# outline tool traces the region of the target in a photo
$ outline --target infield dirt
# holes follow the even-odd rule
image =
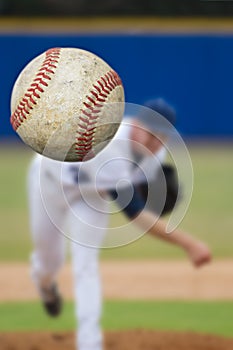
[[[232,300],[233,296],[233,260],[217,260],[200,269],[196,269],[191,266],[189,262],[179,261],[160,261],[155,260],[151,261],[101,261],[100,267],[103,283],[103,290],[104,298],[112,300],[116,299],[120,300],[193,300]],[[21,301],[38,300],[38,296],[30,277],[30,269],[29,264],[21,263],[0,263],[0,302],[11,301]],[[73,289],[72,270],[70,265],[66,264],[61,271],[59,282],[60,288],[65,299],[69,300],[73,298]]]
[[[190,299],[213,300],[232,300],[233,292],[233,260],[216,261],[201,269],[194,269],[190,264],[180,261],[102,261],[100,267],[103,280],[103,291],[105,299],[138,299],[161,299],[165,300],[174,299],[186,300]],[[233,339],[226,339],[222,337],[213,335],[204,335],[195,333],[161,332],[140,329],[124,331],[109,331],[105,333],[105,350],[233,350]],[[75,339],[73,333],[19,332],[21,333],[0,333],[0,350],[75,350]],[[24,263],[15,264],[1,263],[0,268],[0,301],[17,301],[36,300],[38,297],[30,278],[29,265]],[[71,266],[67,263],[61,271],[59,283],[63,294],[66,299],[72,299],[72,281]]]
[[[233,339],[227,339],[211,335],[203,335],[192,333],[154,332],[156,331],[140,330],[130,330],[132,331],[105,332],[105,350],[233,350]],[[0,338],[1,350],[75,350],[75,343],[74,334],[70,333],[22,333],[0,334]]]

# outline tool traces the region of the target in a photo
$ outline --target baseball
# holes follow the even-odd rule
[[[124,111],[124,91],[120,77],[103,59],[88,51],[77,48],[51,48],[30,61],[18,76],[13,87],[11,98],[11,125],[23,141],[35,151],[55,160],[68,161],[84,161],[92,158],[105,147],[115,134],[121,122]]]

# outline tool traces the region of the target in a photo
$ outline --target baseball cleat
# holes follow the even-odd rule
[[[40,293],[43,305],[47,313],[48,314],[53,317],[59,316],[60,312],[61,313],[63,301],[61,296],[58,290],[58,288],[56,284],[54,284],[50,287],[46,287],[48,288],[42,287],[40,289]]]

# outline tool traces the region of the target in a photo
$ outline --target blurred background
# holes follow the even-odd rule
[[[27,168],[33,152],[20,141],[10,125],[10,96],[14,82],[23,67],[34,57],[52,47],[77,47],[94,52],[108,62],[121,76],[125,90],[126,102],[140,104],[152,97],[163,97],[176,108],[178,119],[177,128],[184,139],[191,155],[194,173],[194,190],[190,207],[180,227],[208,242],[215,256],[212,265],[197,273],[189,267],[184,255],[177,249],[158,242],[151,243],[151,238],[146,236],[125,247],[102,251],[101,258],[107,304],[103,323],[106,329],[127,329],[137,327],[188,330],[218,334],[233,337],[232,317],[233,309],[233,260],[232,256],[233,198],[232,176],[233,172],[233,113],[232,109],[233,53],[233,1],[189,0],[59,0],[0,0],[0,68],[1,84],[0,107],[0,268],[0,285],[6,286],[6,293],[0,299],[0,330],[41,329],[72,329],[74,323],[69,317],[72,307],[70,303],[64,317],[57,326],[41,316],[34,291],[26,295],[22,292],[19,280],[12,278],[17,266],[20,270],[19,277],[26,276],[31,246],[27,213],[26,182]],[[147,286],[147,293],[142,289],[131,297],[125,294],[128,303],[118,301],[124,299],[120,293],[127,282],[126,290],[134,289],[134,284]],[[37,324],[33,313],[30,320],[23,318],[29,307],[37,313]],[[139,271],[134,281],[131,274],[135,267],[144,266],[141,277]],[[129,315],[128,324],[122,322],[120,310],[127,310]],[[171,316],[178,308],[187,312],[175,319]],[[133,279],[122,279],[121,266]],[[124,223],[126,219],[119,214],[111,220]],[[118,283],[114,288],[108,287],[109,279]],[[160,284],[160,293],[156,293],[156,279]],[[14,315],[17,308],[21,321]],[[18,283],[12,287],[12,280]],[[30,280],[27,285],[30,290]],[[15,296],[17,289],[19,297]]]
[[[92,51],[105,59],[118,71],[124,83],[127,102],[142,104],[150,96],[162,95],[173,104],[178,113],[178,128],[184,136],[207,137],[231,137],[233,133],[233,125],[231,111],[232,57],[233,53],[232,34],[233,1],[198,1],[172,0],[134,1],[108,0],[104,1],[76,0],[50,0],[32,1],[0,0],[0,23],[1,65],[2,88],[0,111],[2,118],[0,133],[0,139],[11,136],[16,137],[9,124],[9,109],[11,88],[19,72],[33,57],[54,46],[74,46]]]
[[[16,0],[1,0],[1,14],[5,15],[26,16],[36,16],[40,15],[47,16],[62,16],[66,15],[71,16],[77,16],[84,15],[88,16],[107,15],[141,15],[170,16],[224,16],[228,17],[232,15],[232,2],[227,0],[223,1],[209,0],[204,0],[200,1],[192,0],[187,1],[185,0],[143,0],[145,1],[137,0],[102,0],[97,2],[94,0],[36,0],[32,1],[28,0],[21,0],[20,2]]]

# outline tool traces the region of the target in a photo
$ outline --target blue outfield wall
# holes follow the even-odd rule
[[[124,84],[126,96],[126,102],[141,104],[147,99],[156,96],[163,96],[176,108],[178,115],[178,130],[185,136],[210,136],[219,137],[224,136],[233,137],[233,115],[232,111],[233,99],[233,35],[176,35],[168,34],[100,35],[34,35],[29,34],[22,35],[0,35],[0,45],[1,49],[0,62],[1,89],[0,100],[0,139],[10,136],[16,136],[9,123],[10,113],[10,98],[12,87],[17,76],[23,67],[35,56],[52,47],[77,47],[91,51],[105,59],[120,75]]]

